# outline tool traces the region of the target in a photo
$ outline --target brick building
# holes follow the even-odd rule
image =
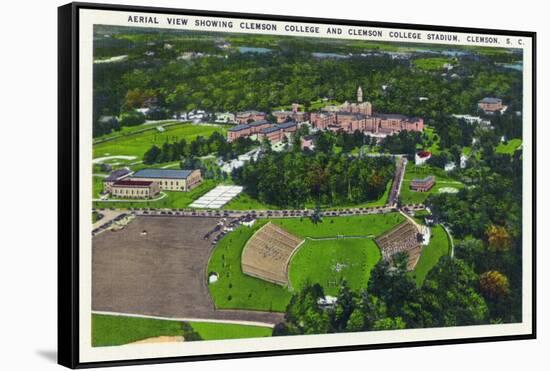
[[[240,124],[229,129],[228,131],[227,138],[228,142],[231,142],[235,140],[240,137],[244,137],[260,133],[264,129],[266,129],[274,125],[272,123],[264,119],[258,120],[250,123],[244,124]]]
[[[143,169],[136,172],[131,178],[131,180],[151,181],[157,183],[161,190],[174,191],[182,191],[187,192],[199,185],[202,181],[201,171],[199,169],[191,170],[161,169]]]
[[[110,173],[107,177],[103,179],[103,192],[106,193],[110,193],[112,189],[113,184],[125,178],[129,177],[132,173],[132,171],[127,168],[121,168],[123,169],[118,169]]]
[[[112,184],[110,192],[113,196],[123,198],[150,198],[156,196],[160,191],[160,187],[158,183],[153,181],[134,180],[130,179],[128,180],[120,180]]]
[[[250,110],[248,111],[238,112],[236,115],[235,120],[240,124],[246,124],[252,121],[265,120],[266,118],[266,113],[260,111]]]
[[[261,130],[258,135],[258,139],[263,141],[263,137],[269,139],[272,143],[277,142],[282,140],[284,136],[292,133],[296,132],[297,128],[297,123],[292,121],[284,123],[272,126]]]
[[[435,176],[431,175],[423,179],[413,179],[410,184],[410,189],[417,192],[426,192],[430,190],[435,184]]]
[[[500,111],[504,109],[506,107],[502,105],[502,100],[499,98],[489,97],[485,97],[485,98],[478,102],[478,107],[486,113],[495,113],[496,111]]]

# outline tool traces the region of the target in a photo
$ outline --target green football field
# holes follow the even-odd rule
[[[96,347],[103,346],[111,346],[127,344],[141,340],[162,336],[184,336],[183,322],[177,321],[132,317],[92,314],[92,346]],[[198,333],[202,340],[216,340],[246,338],[267,337],[272,335],[272,328],[267,327],[209,322],[186,322],[191,326],[194,331]]]
[[[397,213],[342,217],[325,217],[321,223],[315,224],[308,218],[275,218],[268,220],[258,220],[252,228],[242,226],[224,237],[218,244],[211,255],[208,267],[208,272],[217,272],[219,277],[218,281],[208,286],[217,309],[246,309],[276,311],[284,311],[291,297],[291,291],[287,288],[256,278],[243,274],[241,267],[241,259],[242,251],[247,241],[261,226],[270,221],[280,226],[295,235],[303,238],[310,237],[317,238],[336,237],[340,235],[368,237],[377,236],[403,221],[404,217]],[[358,259],[363,261],[363,265],[355,265],[351,275],[354,285],[359,285],[369,273],[373,265],[378,261],[373,250],[378,250],[373,241],[366,238],[360,239],[346,239],[345,242],[354,241],[349,244],[343,242],[334,244],[323,243],[320,249],[328,250],[318,252],[324,256],[342,257],[349,260]],[[316,279],[322,279],[323,275],[321,270],[308,272],[304,266],[304,272]],[[296,255],[301,260],[307,261],[309,258],[308,247],[302,258],[299,250]],[[300,270],[299,263],[292,262],[291,270]],[[330,262],[317,261],[318,264],[324,264],[329,269]],[[344,251],[341,246],[351,246],[350,251]],[[303,281],[295,274],[300,285]]]
[[[143,132],[137,134],[122,136],[112,140],[93,145],[93,159],[112,156],[124,156],[135,157],[135,159],[127,161],[137,161],[142,160],[145,152],[153,145],[161,147],[163,143],[179,141],[183,139],[190,141],[199,136],[207,137],[215,132],[226,133],[226,127],[222,125],[206,124],[196,125],[188,123],[184,123],[167,127],[164,132],[160,132],[156,129]]]
[[[300,248],[293,257],[290,264],[289,273],[292,288],[296,290],[302,288],[309,282],[318,283],[324,288],[325,294],[336,296],[341,280],[346,280],[351,289],[357,291],[363,287],[367,287],[371,271],[381,257],[380,250],[372,239],[337,239],[333,240],[307,240]]]

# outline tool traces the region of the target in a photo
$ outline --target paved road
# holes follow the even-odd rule
[[[98,212],[103,215],[103,217],[94,223],[92,227],[93,229],[94,230],[101,227],[102,226],[111,222],[121,215],[125,213],[125,211],[123,210],[113,210],[108,209]]]
[[[397,205],[397,201],[398,201],[402,183],[406,169],[407,161],[406,157],[402,156],[400,157],[396,157],[396,168],[393,181],[392,186],[388,200],[388,205],[394,206]]]
[[[234,324],[243,325],[256,326],[273,328],[274,324],[270,323],[236,320],[226,320],[208,319],[187,317],[183,318],[166,317],[146,315],[135,314],[129,313],[111,312],[99,311],[92,311],[93,314],[108,315],[126,317],[148,318],[153,319],[166,320],[186,322],[193,322],[216,323]]]

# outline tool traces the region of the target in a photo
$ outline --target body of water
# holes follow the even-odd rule
[[[237,48],[239,52],[244,53],[268,53],[272,51],[271,49],[259,47],[252,47],[242,46],[244,47],[239,47]]]

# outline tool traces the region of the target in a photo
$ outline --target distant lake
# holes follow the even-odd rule
[[[271,49],[259,47],[249,47],[245,46],[243,47],[238,47],[239,52],[244,53],[267,53],[272,51]]]
[[[342,59],[349,58],[349,56],[347,55],[335,53],[325,52],[313,52],[312,55],[313,57],[320,58],[331,58]]]
[[[463,56],[468,54],[469,53],[464,51],[450,50],[444,50],[440,53],[446,56],[456,57]]]
[[[523,65],[521,62],[518,62],[514,63],[498,63],[498,65],[502,66],[502,67],[516,70],[522,72],[523,70]]]

